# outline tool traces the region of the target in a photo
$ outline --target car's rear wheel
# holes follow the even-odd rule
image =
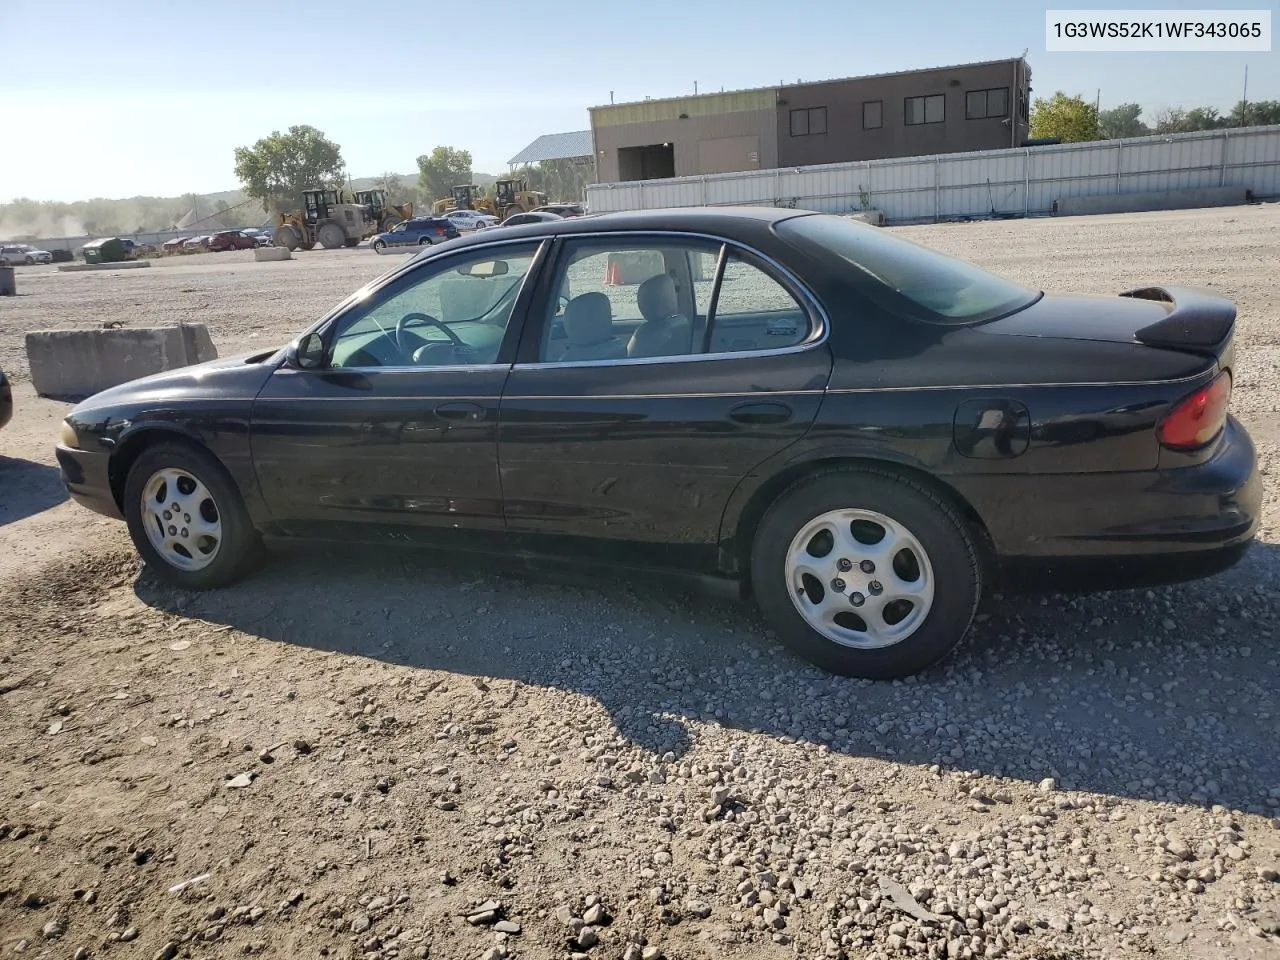
[[[372,244],[374,251],[380,254],[384,253],[387,247],[386,241],[378,240]]]
[[[260,550],[260,539],[250,520],[237,487],[220,463],[210,454],[194,446],[178,442],[166,442],[144,449],[132,466],[125,484],[124,511],[131,538],[147,565],[163,579],[186,588],[205,589],[227,584],[244,572]]]
[[[969,628],[982,591],[982,569],[970,530],[951,505],[922,483],[870,469],[852,468],[821,472],[796,482],[767,510],[756,531],[751,558],[752,585],[759,606],[786,644],[803,657],[837,674],[889,680],[915,673],[940,660],[959,643]]]
[[[427,236],[423,236],[418,240],[418,245],[423,246],[427,246],[432,244],[432,240]]]
[[[33,257],[27,256],[25,259],[25,265],[34,265],[35,261]]]

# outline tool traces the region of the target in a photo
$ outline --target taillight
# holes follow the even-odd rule
[[[1173,449],[1188,450],[1203,446],[1215,438],[1225,424],[1232,388],[1231,374],[1224,371],[1211,383],[1178,402],[1166,416],[1157,430],[1160,444]]]
[[[437,236],[443,236],[445,231],[443,227],[437,226],[435,230]]]

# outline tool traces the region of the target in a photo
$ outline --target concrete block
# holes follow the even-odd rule
[[[205,324],[183,324],[168,327],[37,331],[26,333],[26,349],[33,385],[38,395],[66,399],[83,398],[113,386],[145,376],[218,358]]]
[[[291,252],[286,247],[270,246],[264,247],[256,247],[254,250],[254,258],[256,262],[267,262],[292,260]]]
[[[85,263],[81,262],[62,264],[57,267],[58,271],[65,272],[109,271],[113,270],[147,268],[151,266],[150,261],[142,260],[108,263]]]
[[[0,296],[11,296],[16,295],[16,284],[15,269],[10,266],[0,266]]]
[[[1253,197],[1246,187],[1229,186],[1135,193],[1110,194],[1082,197],[1065,197],[1056,201],[1056,213],[1063,216],[1155,211],[1238,205],[1250,202]]]
[[[885,226],[885,216],[882,210],[864,210],[857,212],[846,214],[847,218],[853,220],[877,226]]]

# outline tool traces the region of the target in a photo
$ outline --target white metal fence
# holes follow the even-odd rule
[[[839,214],[878,208],[890,221],[907,222],[996,215],[1028,216],[1052,212],[1054,202],[1065,198],[1230,186],[1248,188],[1256,198],[1280,197],[1280,126],[1262,126],[1117,140],[868,161],[587,186],[589,210],[598,212],[710,205],[753,205],[786,206]]]

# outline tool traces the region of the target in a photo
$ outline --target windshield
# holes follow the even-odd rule
[[[801,251],[816,256],[836,257],[870,277],[892,302],[890,307],[927,322],[957,325],[984,321],[1016,312],[1039,299],[1039,292],[995,275],[965,261],[938,252],[875,227],[830,215],[806,215],[784,220],[775,227],[778,235]]]

